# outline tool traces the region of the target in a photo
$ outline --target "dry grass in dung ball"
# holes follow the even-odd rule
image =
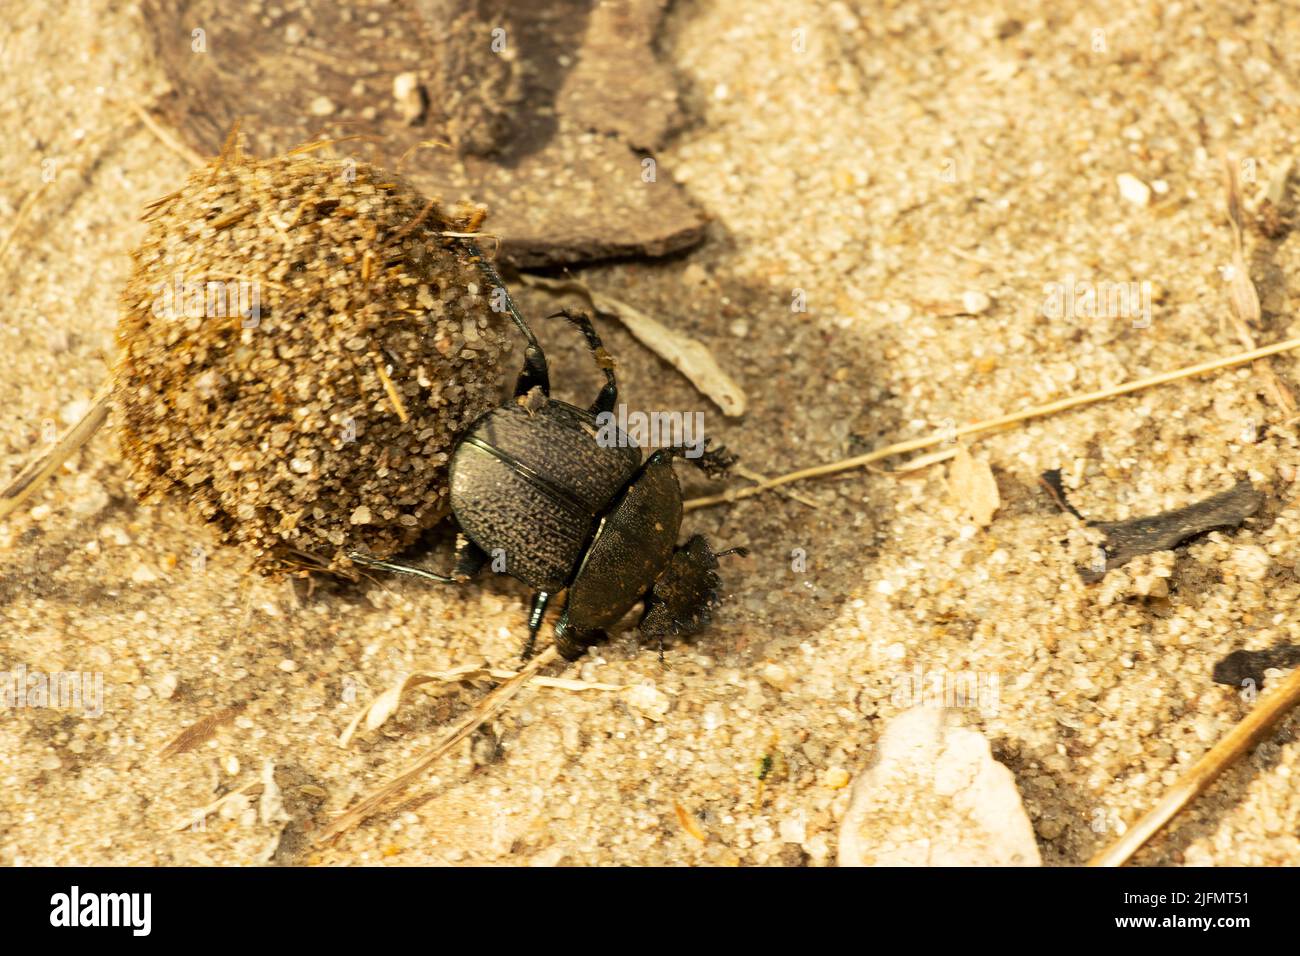
[[[150,207],[148,237],[136,252],[117,330],[115,393],[123,450],[144,498],[178,495],[196,516],[215,525],[224,541],[251,546],[264,570],[289,548],[338,567],[351,547],[386,556],[403,549],[448,512],[447,465],[456,438],[474,418],[498,403],[511,343],[505,324],[489,306],[488,287],[462,243],[439,233],[464,229],[397,177],[371,166],[302,156],[253,161],[236,154],[192,173],[183,188]]]

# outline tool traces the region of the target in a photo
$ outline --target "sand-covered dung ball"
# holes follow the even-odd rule
[[[440,234],[466,229],[396,176],[369,165],[302,155],[254,161],[235,154],[192,173],[182,188],[149,208],[147,238],[136,252],[117,330],[115,389],[121,445],[144,498],[176,495],[229,542],[248,545],[263,559],[296,551],[338,566],[352,547],[385,557],[403,549],[448,512],[447,467],[455,441],[473,419],[499,402],[512,341],[506,323],[490,308],[489,289],[463,242]]]

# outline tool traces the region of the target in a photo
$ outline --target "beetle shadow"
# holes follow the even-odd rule
[[[728,418],[672,366],[635,339],[614,317],[595,316],[606,347],[617,359],[621,406],[631,422],[637,414],[668,413],[685,438],[700,424],[714,447],[721,444],[740,457],[732,476],[718,483],[683,461],[675,467],[686,500],[748,485],[750,475],[770,476],[859,454],[890,439],[900,422],[880,381],[879,362],[894,332],[837,322],[831,294],[807,296],[804,312],[793,311],[790,290],[741,280],[706,277],[685,253],[631,269],[614,262],[583,271],[590,286],[624,301],[702,344],[747,393],[749,407],[743,418]],[[891,483],[858,470],[773,490],[736,502],[688,511],[678,541],[703,533],[716,550],[746,546],[750,557],[724,556],[718,572],[722,582],[710,626],[688,641],[701,651],[738,666],[803,642],[839,616],[841,605],[861,594],[865,573],[889,532]],[[578,337],[563,323],[542,319],[564,305],[584,308],[586,303],[521,286],[518,298],[550,357],[555,397],[586,407],[604,381]],[[639,654],[633,611],[600,653],[619,656]]]

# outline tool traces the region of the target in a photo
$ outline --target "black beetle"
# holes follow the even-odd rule
[[[555,644],[564,659],[575,660],[641,600],[646,605],[638,629],[658,640],[661,660],[665,635],[691,635],[707,625],[719,584],[718,557],[748,552],[741,547],[715,554],[705,538],[696,534],[680,547],[675,546],[683,512],[681,491],[672,464],[680,449],[658,449],[643,464],[640,449],[628,441],[612,445],[599,443],[597,415],[614,410],[619,396],[612,363],[587,315],[566,310],[556,313],[578,327],[607,382],[587,411],[551,398],[546,356],[495,270],[473,243],[464,242],[528,344],[512,400],[477,418],[455,447],[450,466],[450,505],[459,527],[456,567],[450,577],[353,551],[347,556],[357,564],[447,583],[467,582],[490,558],[505,558],[505,571],[534,589],[523,658],[529,657],[551,596],[567,590],[566,606],[555,626]],[[735,459],[719,447],[691,460],[713,477],[721,476]]]

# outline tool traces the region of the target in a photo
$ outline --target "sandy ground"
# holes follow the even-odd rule
[[[847,777],[867,765],[883,722],[904,707],[912,674],[972,675],[997,694],[956,712],[1014,773],[1047,864],[1078,864],[1112,840],[1249,709],[1237,690],[1211,682],[1213,663],[1229,651],[1297,641],[1300,436],[1253,370],[1243,368],[1062,414],[971,443],[993,467],[1003,503],[989,528],[975,528],[949,493],[943,464],[905,477],[859,472],[688,515],[686,528],[755,552],[729,564],[715,626],[660,665],[625,634],[565,674],[637,691],[527,689],[495,724],[439,764],[402,807],[323,847],[313,840],[330,815],[392,773],[484,694],[486,684],[414,692],[392,720],[341,749],[336,738],[362,702],[406,673],[485,661],[512,667],[528,599],[522,586],[498,579],[453,591],[401,580],[308,588],[250,576],[243,554],[214,546],[174,505],[137,506],[108,430],[0,532],[0,663],[33,671],[102,673],[103,715],[46,707],[0,714],[0,861],[7,863],[332,863],[823,864],[834,861]],[[1230,260],[1219,152],[1255,162],[1243,187],[1249,209],[1296,145],[1300,17],[1230,4],[993,4],[870,4],[702,0],[675,7],[660,47],[676,71],[694,121],[658,159],[715,218],[708,242],[688,257],[584,270],[589,283],[670,321],[710,347],[750,393],[751,413],[731,422],[619,328],[608,333],[632,408],[704,410],[710,432],[767,475],[1236,351],[1222,269]],[[186,170],[121,104],[153,95],[132,6],[94,2],[5,12],[0,77],[0,235],[7,235],[50,158],[58,170],[0,263],[8,296],[0,336],[0,477],[8,478],[101,384],[140,207],[176,186]],[[1300,754],[1293,715],[1138,857],[1145,865],[1300,863]],[[1083,585],[1075,571],[1096,538],[1051,505],[1036,476],[1057,466],[1085,515],[1113,520],[1182,505],[1249,477],[1270,496],[1261,517]],[[1248,233],[1247,254],[1263,305],[1262,342],[1292,336],[1300,247]],[[1150,323],[1124,315],[1045,315],[1045,285],[1070,280],[1153,283]],[[566,336],[546,335],[570,398],[593,394],[598,381]],[[208,743],[164,761],[156,753],[181,727],[240,706]],[[284,803],[236,796],[196,827],[194,811],[271,773]],[[1144,205],[1122,198],[1121,173],[1155,187]],[[1285,383],[1295,381],[1294,357],[1270,362]],[[554,301],[532,291],[520,301],[534,315]],[[689,494],[716,490],[684,471]]]

